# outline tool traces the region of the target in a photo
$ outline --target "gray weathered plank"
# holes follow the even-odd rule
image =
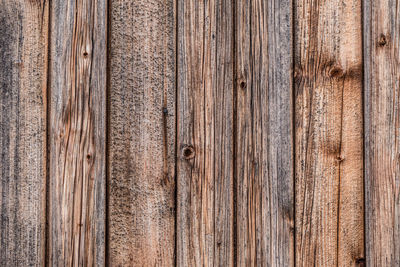
[[[237,95],[236,177],[237,183],[237,266],[294,266],[294,178],[293,145],[292,52],[292,0],[249,1],[238,0],[236,10],[236,43],[237,81],[234,87]]]
[[[105,266],[105,147],[106,84],[106,0],[54,0],[51,5],[51,9],[50,80],[50,100],[49,139],[50,144],[49,167],[50,174],[49,199],[49,255],[48,262],[50,266]]]
[[[233,4],[231,0],[213,0],[209,1],[181,0],[178,4],[178,38],[177,117],[177,183],[177,266],[233,266],[233,117]]]
[[[399,36],[400,30],[399,18],[400,14],[400,7],[398,1],[390,0],[377,0],[373,1],[363,1],[364,33],[364,91],[365,145],[365,176],[366,220],[366,260],[367,266],[400,266],[400,197],[399,193],[400,173],[399,161],[400,145],[399,141],[400,105],[400,86],[399,82],[400,72],[400,40]]]
[[[175,89],[175,0],[134,1],[126,0],[111,0],[110,5],[110,69],[109,168],[109,245],[110,265],[121,266],[174,266],[175,229]]]
[[[361,0],[312,1],[304,0],[296,0],[295,11],[295,76],[296,138],[295,158],[296,166],[296,266],[354,266],[362,262],[364,257],[363,214],[363,164],[362,83]]]
[[[1,209],[0,232],[0,266],[39,266],[43,264],[45,255],[46,169],[46,96],[47,62],[48,20],[48,1],[27,1],[1,0],[0,5],[0,139],[0,149],[1,153],[0,162],[0,205]]]

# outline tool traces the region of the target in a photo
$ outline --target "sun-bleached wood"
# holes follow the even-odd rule
[[[128,0],[110,0],[109,62],[110,66],[109,95],[109,158],[108,162],[109,190],[109,265],[114,266],[174,266],[175,254],[175,103],[175,2],[170,0],[133,1]]]
[[[0,170],[0,266],[39,266],[44,264],[45,252],[46,172],[46,113],[47,53],[49,1],[32,1],[2,0],[0,4],[0,152]]]
[[[362,78],[361,0],[312,1],[304,0],[295,0],[295,82],[296,180],[296,266],[355,266],[363,262],[364,255],[363,162]]]
[[[364,33],[364,82],[365,150],[366,230],[366,266],[400,266],[400,207],[399,194],[400,172],[399,162],[400,145],[399,141],[400,105],[400,86],[399,82],[400,72],[400,40],[399,36],[400,30],[399,18],[400,14],[400,7],[398,1],[390,0],[363,1]]]
[[[236,38],[235,42],[236,50],[235,58],[237,79],[234,87],[237,97],[236,123],[237,128],[235,156],[236,164],[237,194],[236,198],[237,212],[236,216],[237,242],[237,266],[294,266],[294,179],[293,143],[292,56],[292,0],[249,1],[239,0],[236,5]]]
[[[50,150],[49,167],[49,219],[48,266],[105,266],[105,193],[106,106],[106,34],[107,30],[106,9],[106,0],[53,0],[51,4],[50,55],[50,102],[49,135]]]

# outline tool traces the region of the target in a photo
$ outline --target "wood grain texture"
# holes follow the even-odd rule
[[[237,80],[235,86],[237,94],[237,134],[236,138],[237,214],[237,260],[238,266],[294,266],[294,179],[293,143],[292,56],[292,0],[249,1],[238,0],[236,11],[236,44]]]
[[[207,1],[189,0],[178,2],[178,81],[177,159],[177,266],[233,266],[233,121],[233,11],[232,0],[215,0]]]
[[[296,156],[296,266],[354,266],[363,262],[364,253],[363,248],[363,164],[362,85],[361,0],[312,1],[297,0],[295,8],[295,58]]]
[[[51,30],[50,79],[51,89],[49,130],[50,146],[49,231],[49,266],[104,266],[105,262],[105,148],[106,82],[106,0],[53,0],[51,6]]]
[[[0,4],[0,146],[1,155],[0,160],[0,215],[0,266],[40,266],[44,261],[45,248],[46,176],[46,103],[47,57],[48,23],[48,1],[25,1],[3,0]]]
[[[110,194],[109,213],[109,253],[111,266],[174,266],[175,232],[175,92],[175,2],[171,0],[154,0],[146,1],[112,0],[110,4],[110,71],[109,166],[109,190]]]
[[[399,2],[392,0],[363,1],[364,13],[364,64],[365,70],[364,74],[365,98],[364,104],[365,124],[365,179],[366,201],[366,260],[367,266],[400,266],[400,173],[399,162],[400,144],[399,140],[400,108],[400,86],[399,82],[400,74],[400,52],[399,48],[400,42],[400,26],[399,22],[400,12]]]

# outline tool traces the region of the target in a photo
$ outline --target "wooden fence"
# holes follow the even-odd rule
[[[0,165],[0,266],[365,266],[400,266],[400,4],[394,0],[54,0],[0,0]]]

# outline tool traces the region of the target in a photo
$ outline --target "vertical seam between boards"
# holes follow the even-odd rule
[[[364,16],[365,6],[366,4],[364,0],[361,0],[361,29],[362,33],[361,44],[362,53],[361,57],[362,63],[361,92],[362,91],[361,95],[362,107],[362,144],[363,154],[362,152],[363,157],[362,161],[363,165],[362,166],[363,170],[362,175],[363,173],[363,221],[364,225],[363,230],[363,254],[362,256],[366,262],[367,257],[366,256],[366,236],[367,228],[366,230],[367,225],[366,206],[366,169],[365,165],[366,159],[365,160],[366,142],[366,128],[365,121],[366,123],[365,102],[366,104],[365,95],[365,73],[367,70],[365,66],[365,55],[366,57],[365,46],[366,41],[365,38],[365,32],[366,28]]]
[[[233,184],[232,182],[233,188],[233,243],[233,262],[234,266],[237,266],[237,246],[238,248],[237,239],[237,192],[238,188],[237,187],[237,140],[237,89],[236,91],[237,83],[237,46],[237,24],[236,26],[237,20],[236,14],[237,10],[237,1],[232,0],[232,31],[233,35],[232,42],[232,61],[233,65],[232,69],[233,73],[233,82],[232,86],[233,94],[233,101],[232,105],[233,109],[233,123],[232,127],[233,133],[232,132],[233,144],[233,169],[232,174]]]
[[[109,242],[110,238],[110,179],[111,175],[109,174],[110,170],[109,162],[110,140],[110,123],[111,113],[110,109],[111,105],[110,100],[111,102],[111,64],[110,66],[111,58],[111,0],[106,0],[106,13],[105,17],[106,21],[105,23],[106,27],[106,81],[105,95],[106,97],[105,106],[106,111],[105,126],[105,145],[106,143],[105,152],[105,214],[105,256],[105,265],[110,267],[110,246]]]
[[[50,266],[49,262],[50,258],[50,246],[49,242],[50,234],[49,220],[50,204],[50,173],[50,131],[49,126],[50,128],[51,104],[50,106],[51,98],[51,37],[52,1],[48,1],[48,18],[47,41],[47,56],[46,61],[47,67],[46,80],[46,116],[45,151],[46,155],[45,162],[46,166],[45,167],[46,171],[45,182],[46,191],[45,189],[45,240],[44,263],[44,267]]]
[[[179,105],[178,96],[178,60],[179,56],[178,47],[178,35],[179,31],[178,26],[178,22],[179,0],[174,0],[174,10],[175,8],[174,20],[175,26],[174,24],[175,57],[175,70],[174,68],[175,76],[174,78],[175,82],[174,86],[175,88],[175,131],[174,142],[175,140],[174,165],[174,224],[174,231],[175,229],[174,238],[174,266],[177,266],[178,262],[178,202],[178,109],[178,103]]]
[[[295,25],[296,11],[295,0],[291,0],[291,8],[292,6],[291,14],[292,12],[291,26],[292,34],[291,32],[292,42],[292,48],[291,46],[292,53],[291,57],[292,63],[291,77],[292,87],[292,120],[292,149],[291,153],[293,158],[292,164],[292,168],[293,174],[292,173],[293,193],[292,192],[293,200],[293,229],[292,233],[293,237],[293,266],[296,267],[296,115],[296,94],[295,71],[295,63],[296,65],[295,56],[295,37],[296,39]]]

